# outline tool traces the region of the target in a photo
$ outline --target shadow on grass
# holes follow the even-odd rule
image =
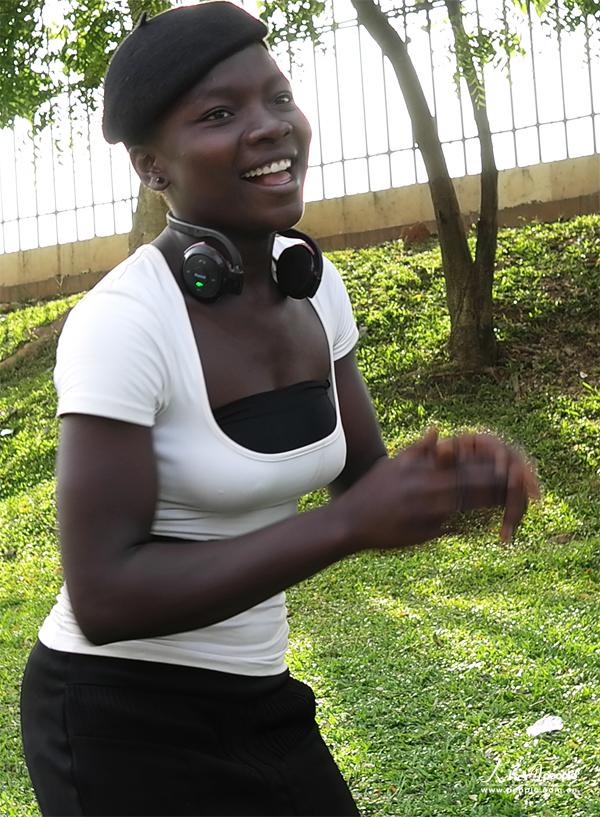
[[[512,308],[516,318],[504,326],[504,364],[479,374],[466,376],[443,361],[443,350],[433,362],[416,370],[406,371],[391,365],[385,374],[368,378],[371,392],[382,411],[384,427],[389,428],[392,417],[415,437],[429,423],[440,424],[449,429],[486,428],[523,447],[528,454],[543,465],[541,475],[544,485],[569,501],[577,494],[600,498],[598,427],[600,420],[600,356],[600,325],[597,302],[588,288],[578,285],[568,298],[569,286],[567,280],[562,300],[549,300],[535,317],[529,317],[527,300]]]

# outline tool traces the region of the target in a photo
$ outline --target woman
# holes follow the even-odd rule
[[[60,538],[66,583],[31,655],[22,686],[22,726],[27,763],[43,814],[356,815],[356,806],[318,732],[311,689],[290,677],[284,659],[287,642],[284,590],[345,556],[370,548],[398,548],[432,539],[455,510],[505,504],[504,537],[518,523],[537,484],[524,462],[497,439],[476,436],[438,442],[433,432],[393,459],[388,459],[371,402],[352,353],[358,335],[341,277],[309,239],[279,237],[300,219],[310,137],[309,124],[295,105],[289,85],[264,47],[265,26],[229,3],[210,2],[142,20],[113,56],[105,84],[104,133],[110,142],[124,141],[142,183],[166,196],[173,218],[160,236],[117,267],[72,311],[59,343],[56,372],[61,434],[57,471]],[[326,484],[334,497],[328,506],[297,516],[296,498]]]

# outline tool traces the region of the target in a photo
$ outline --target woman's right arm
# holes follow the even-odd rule
[[[152,539],[151,529],[157,498],[157,473],[149,427],[88,415],[68,414],[62,418],[57,476],[60,536],[65,576],[76,618],[85,636],[95,644],[159,636],[203,627],[232,616],[305,579],[329,565],[353,553],[370,548],[398,548],[437,537],[445,520],[456,510],[458,483],[465,508],[503,504],[507,476],[498,474],[493,463],[440,464],[431,434],[393,458],[379,461],[347,491],[326,506],[232,539],[201,541]]]

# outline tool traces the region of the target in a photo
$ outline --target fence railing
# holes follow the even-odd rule
[[[307,201],[425,182],[425,170],[414,136],[408,112],[392,69],[368,34],[358,26],[350,0],[330,0],[323,21],[322,47],[315,49],[306,41],[278,51],[278,60],[291,74],[298,103],[305,111],[314,130],[306,188]],[[137,199],[138,182],[123,146],[107,146],[102,139],[98,111],[71,120],[66,93],[54,124],[33,138],[25,121],[0,132],[0,253],[129,231]],[[483,26],[508,25],[520,35],[525,54],[513,56],[505,69],[486,68],[487,101],[497,163],[500,169],[598,153],[600,142],[600,40],[583,28],[571,33],[560,33],[531,18],[516,15],[509,0],[466,0],[464,5]],[[464,82],[457,89],[450,53],[451,35],[443,3],[388,2],[392,23],[409,42],[409,48],[436,123],[450,172],[455,177],[480,173],[479,145],[471,106]]]

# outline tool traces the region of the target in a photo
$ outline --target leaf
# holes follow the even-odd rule
[[[259,16],[267,25],[269,29],[268,41],[272,46],[284,42],[289,43],[299,40],[310,39],[316,46],[321,43],[322,28],[319,24],[319,19],[327,7],[325,0],[294,0],[290,3],[285,0],[260,0],[259,5]]]
[[[136,0],[82,0],[57,5],[56,20],[44,15],[46,0],[0,0],[0,29],[2,36],[0,47],[0,127],[11,126],[17,118],[21,117],[29,121],[36,132],[52,121],[55,115],[58,97],[68,89],[72,112],[97,105],[98,98],[96,92],[102,83],[110,55],[131,27],[130,9],[141,4]],[[169,7],[169,0],[144,0],[144,8],[154,14]]]

